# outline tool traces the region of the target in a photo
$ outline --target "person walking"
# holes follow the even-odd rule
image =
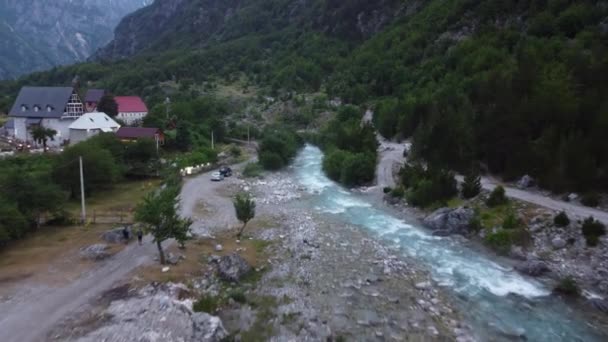
[[[127,227],[124,227],[122,231],[123,237],[125,241],[125,244],[128,244],[129,240],[129,229],[128,231]]]
[[[137,236],[139,245],[142,245],[143,233],[142,229],[140,227],[137,232]]]

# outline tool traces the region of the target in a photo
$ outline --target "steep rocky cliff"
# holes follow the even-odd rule
[[[66,0],[0,0],[0,79],[9,78],[34,71],[46,69],[56,66],[85,60],[96,50],[110,41],[113,36],[113,29],[124,16],[151,2],[151,0],[82,0],[78,1]]]
[[[96,59],[117,59],[131,56],[144,52],[163,51],[170,48],[201,47],[212,41],[223,41],[237,38],[253,33],[271,33],[294,26],[299,30],[310,28],[350,40],[360,40],[370,37],[403,13],[416,6],[416,1],[382,0],[377,1],[359,0],[348,1],[334,0],[321,1],[315,0],[276,0],[272,1],[256,0],[156,0],[153,4],[126,17],[117,27],[114,40],[95,55]]]

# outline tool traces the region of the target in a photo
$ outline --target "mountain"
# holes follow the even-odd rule
[[[0,107],[7,107],[21,84],[67,84],[76,75],[89,84],[119,93],[143,95],[152,108],[170,95],[185,101],[221,82],[244,80],[246,86],[254,85],[260,94],[285,99],[293,98],[294,94],[317,93],[375,110],[375,125],[386,138],[412,139],[411,158],[423,160],[434,169],[447,168],[464,172],[480,168],[513,180],[526,174],[536,178],[541,186],[558,192],[608,190],[608,82],[608,6],[605,1],[589,0],[349,0],[158,0],[126,17],[117,27],[115,39],[94,56],[95,62],[79,64],[29,76],[18,81],[0,84]]]
[[[113,38],[113,29],[125,15],[149,4],[151,0],[56,0],[52,1],[40,0],[0,0],[0,70],[0,79],[11,78],[34,71],[48,69],[57,65],[63,65],[85,60],[100,47],[105,45]]]
[[[95,57],[99,59],[117,59],[154,51],[179,48],[203,47],[249,35],[270,34],[295,26],[299,30],[313,29],[334,36],[352,40],[361,40],[372,36],[416,3],[397,0],[385,0],[373,1],[359,0],[347,1],[331,0],[327,1],[309,0],[292,1],[284,0],[265,1],[261,0],[176,0],[172,1],[157,1],[152,5],[126,17],[117,28],[115,39],[106,47],[100,50]]]

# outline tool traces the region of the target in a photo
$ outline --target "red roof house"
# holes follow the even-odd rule
[[[160,145],[164,144],[165,138],[164,134],[161,129],[157,128],[137,127],[120,127],[116,133],[116,135],[120,140],[127,141],[136,141],[140,139],[151,139],[156,141],[158,139]]]
[[[118,113],[117,118],[122,121],[129,125],[141,123],[142,120],[146,117],[148,113],[148,109],[146,105],[143,100],[139,97],[135,96],[116,96],[115,100],[118,106]]]

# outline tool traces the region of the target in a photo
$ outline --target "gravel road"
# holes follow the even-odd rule
[[[116,283],[126,278],[132,271],[141,266],[153,262],[157,250],[150,237],[146,237],[144,245],[140,246],[134,243],[109,259],[100,263],[93,269],[79,279],[64,287],[52,287],[41,284],[19,284],[20,291],[8,300],[0,303],[0,329],[2,336],[0,340],[4,342],[31,342],[46,341],[48,332],[65,317],[109,289]],[[193,230],[197,231],[206,224],[196,217],[195,209],[202,199],[215,212],[213,224],[222,224],[227,225],[236,223],[230,199],[219,195],[220,190],[233,182],[232,177],[223,182],[210,182],[211,171],[186,180],[181,194],[182,208],[182,216],[187,217],[192,217],[194,221]],[[169,241],[164,244],[165,248],[173,242]]]
[[[483,189],[491,191],[499,185],[501,185],[505,188],[505,192],[508,197],[531,203],[539,206],[558,211],[564,210],[570,215],[582,217],[587,217],[592,216],[603,223],[608,224],[608,212],[563,201],[557,200],[541,195],[506,185],[485,177],[482,177],[481,182]],[[463,176],[458,176],[456,177],[459,182],[463,182],[464,178]]]

